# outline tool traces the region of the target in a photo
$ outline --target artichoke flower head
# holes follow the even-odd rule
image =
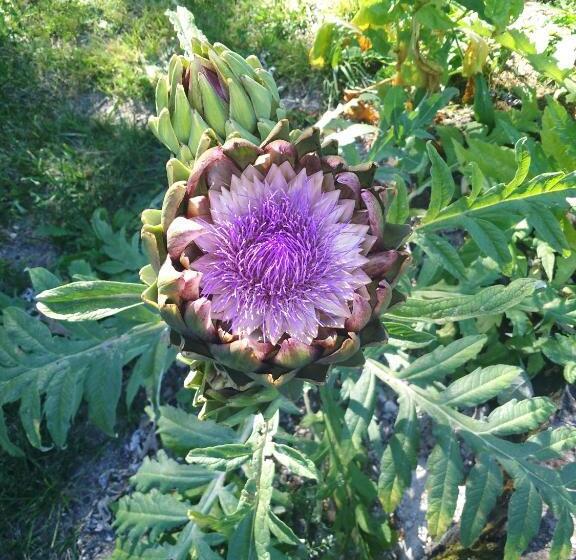
[[[198,389],[196,399],[200,403],[217,402],[217,407],[238,393],[264,386],[283,389],[301,386],[302,381],[324,382],[331,364],[358,365],[364,362],[361,347],[387,338],[379,316],[383,310],[403,299],[394,288],[410,257],[403,245],[411,230],[409,226],[385,223],[387,188],[374,183],[375,165],[347,166],[333,143],[321,146],[318,129],[291,130],[277,99],[265,80],[255,82],[256,63],[202,41],[194,49],[208,55],[182,63],[172,60],[171,82],[167,82],[168,96],[160,88],[160,115],[150,125],[160,138],[163,114],[178,142],[164,142],[175,155],[167,164],[169,186],[161,210],[144,210],[142,240],[151,263],[140,274],[148,286],[143,298],[158,308],[185,360],[195,367],[190,384]],[[250,93],[249,79],[268,91],[262,108]],[[207,87],[228,114],[216,119],[209,98],[203,94]],[[233,109],[233,100],[242,86],[250,105]],[[186,101],[187,118],[177,110],[180,97]],[[234,71],[231,63],[225,71],[220,63],[238,61]],[[183,119],[192,122],[178,134]],[[202,103],[195,106],[196,86]],[[235,77],[225,81],[227,71]],[[270,125],[270,116],[280,119]]]

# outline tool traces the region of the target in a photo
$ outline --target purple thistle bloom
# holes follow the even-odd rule
[[[262,181],[249,167],[240,177],[233,176],[229,189],[213,190],[209,193],[211,221],[195,218],[204,231],[194,241],[205,254],[193,262],[192,267],[203,274],[200,284],[201,296],[211,297],[213,317],[229,323],[231,332],[244,337],[257,333],[266,341],[276,344],[285,334],[303,343],[310,344],[317,335],[319,327],[343,328],[356,290],[372,281],[361,268],[369,261],[364,255],[375,240],[368,234],[369,226],[350,223],[354,210],[354,200],[340,198],[340,190],[322,192],[323,172],[317,172],[309,177],[303,169],[297,176],[287,162],[278,167],[274,165]]]

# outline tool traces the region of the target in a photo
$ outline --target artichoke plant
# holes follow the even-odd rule
[[[239,108],[232,102],[241,85],[254,78],[256,63],[237,65],[233,80],[225,81],[220,61],[239,60],[239,56],[223,56],[231,52],[201,44],[206,56],[184,63],[172,60],[171,80],[158,88],[160,116],[151,126],[179,158],[168,161],[168,187],[161,210],[150,209],[143,212],[142,240],[151,263],[140,274],[148,287],[143,296],[148,303],[157,306],[185,360],[197,367],[190,384],[198,388],[196,401],[223,400],[239,392],[264,385],[279,388],[295,387],[304,380],[323,383],[332,364],[357,365],[363,363],[362,347],[387,338],[379,314],[402,299],[394,287],[411,257],[403,244],[411,232],[410,226],[386,223],[387,188],[374,182],[375,164],[351,167],[339,156],[336,143],[320,143],[319,130],[291,131],[287,119],[281,119],[270,129],[261,126],[260,114],[271,116],[279,101],[273,95],[260,103],[255,96]],[[217,95],[223,113],[216,119],[210,102]],[[173,130],[173,143],[163,138],[163,119]],[[181,156],[188,149],[195,152],[194,161]],[[253,135],[256,127],[265,138],[261,141]],[[195,141],[208,136],[211,142]]]
[[[159,79],[156,88],[156,115],[149,118],[149,126],[158,139],[184,164],[190,166],[199,155],[209,147],[222,143],[227,137],[241,137],[257,144],[266,138],[279,119],[285,116],[274,79],[270,73],[262,67],[257,57],[251,56],[245,59],[218,42],[211,46],[202,35],[192,39],[191,56],[173,55],[168,66],[168,75]]]

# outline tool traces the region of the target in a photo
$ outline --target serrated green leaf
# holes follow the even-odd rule
[[[165,446],[185,455],[192,448],[199,448],[238,442],[238,437],[232,429],[209,420],[200,421],[196,416],[174,407],[163,405],[160,409],[160,417],[158,421],[158,432]]]
[[[540,525],[542,512],[542,500],[535,487],[532,483],[525,479],[515,481],[516,487],[509,502],[508,513],[507,536],[504,553],[504,560],[517,560],[525,550],[532,539],[536,534]]]
[[[526,441],[536,443],[540,446],[539,450],[531,454],[532,459],[541,461],[558,458],[562,458],[565,451],[572,449],[576,447],[576,428],[569,426],[563,426],[555,429],[549,429],[532,436]]]
[[[257,493],[252,532],[255,545],[256,557],[260,560],[270,560],[269,548],[271,543],[269,523],[269,512],[273,489],[274,465],[273,461],[269,459],[263,459],[261,463],[259,475],[257,482]]]
[[[460,535],[463,547],[468,548],[477,540],[488,521],[488,517],[503,489],[503,477],[499,466],[488,454],[482,454],[477,460],[468,477],[466,488],[466,497],[460,525]]]
[[[37,293],[60,286],[62,283],[61,279],[46,269],[41,267],[35,267],[33,268],[28,268],[27,271],[29,274],[33,289]]]
[[[116,547],[109,560],[165,560],[170,557],[169,547],[166,545],[151,544],[135,543],[127,539],[116,538]]]
[[[544,241],[540,239],[536,238],[535,240],[536,244],[536,252],[548,279],[550,281],[554,280],[554,275],[556,260],[556,255],[553,248],[549,244]]]
[[[122,368],[122,355],[117,349],[111,348],[101,354],[100,359],[101,375],[97,376],[86,375],[85,382],[85,397],[88,403],[88,408],[90,419],[101,429],[106,433],[110,435],[114,435],[114,428],[116,417],[116,409],[120,397],[122,384],[122,377],[118,373]]]
[[[575,363],[576,361],[576,336],[574,335],[564,335],[557,333],[552,339],[552,337],[545,341],[542,347],[542,351],[548,359],[557,364],[564,366],[570,363]]]
[[[519,17],[522,12],[524,5],[523,0],[513,0],[503,3],[498,0],[486,0],[484,4],[484,16],[500,30],[504,29],[513,21]]]
[[[514,153],[510,148],[502,146],[477,138],[471,138],[467,138],[468,148],[464,148],[458,141],[453,141],[453,145],[456,156],[461,166],[473,162],[477,163],[483,174],[494,179],[499,182],[506,182],[511,181],[515,173],[515,168]]]
[[[49,431],[60,447],[64,445],[69,425],[78,407],[80,397],[91,398],[90,413],[95,422],[109,432],[113,431],[115,407],[122,377],[122,367],[156,341],[167,328],[161,321],[139,324],[107,323],[103,325],[95,323],[71,323],[67,326],[68,336],[55,335],[36,317],[32,317],[19,308],[6,308],[3,316],[4,328],[0,328],[0,405],[25,398],[24,408],[31,414],[24,421],[27,433],[33,444],[39,445],[40,417],[46,416]],[[43,405],[39,414],[37,407],[38,397]],[[94,394],[89,395],[93,386],[97,388]],[[31,395],[30,391],[36,391],[38,395]]]
[[[531,162],[531,156],[529,151],[526,146],[526,138],[520,138],[515,145],[515,157],[517,169],[515,174],[511,181],[507,183],[504,190],[504,194],[506,195],[510,194],[524,182],[528,175]]]
[[[96,265],[96,268],[108,274],[114,275],[115,279],[125,279],[117,276],[126,273],[127,279],[135,278],[137,271],[146,264],[146,260],[140,248],[140,243],[139,234],[135,233],[130,240],[126,236],[125,226],[116,232],[107,220],[105,210],[101,208],[95,211],[91,218],[91,222],[92,228],[97,237],[102,243],[101,252],[111,260]],[[47,286],[45,289],[56,287],[57,286]]]
[[[395,176],[395,194],[388,208],[386,219],[388,223],[397,224],[405,224],[409,216],[409,210],[408,191],[405,182],[400,176]]]
[[[536,398],[527,399],[520,401],[514,399],[495,409],[488,417],[488,427],[491,434],[500,436],[511,435],[525,432],[536,428],[550,417],[556,409],[554,403],[545,397],[534,397]]]
[[[302,542],[295,534],[292,529],[277,516],[273,511],[269,511],[268,525],[272,534],[277,538],[279,542],[295,546],[299,546]]]
[[[359,448],[361,448],[362,438],[366,432],[369,422],[373,415],[374,411],[376,393],[375,392],[375,376],[371,371],[365,368],[362,372],[358,380],[354,385],[350,394],[350,400],[344,418],[353,442]]]
[[[538,237],[550,245],[555,251],[560,252],[570,249],[568,242],[560,225],[560,220],[556,217],[552,211],[543,204],[538,203],[534,203],[530,205],[526,205],[526,214],[529,224],[534,227]]]
[[[134,493],[119,500],[114,526],[118,532],[126,534],[129,540],[136,541],[148,534],[151,541],[156,541],[163,531],[174,529],[187,523],[188,519],[187,514],[190,504],[179,500],[171,495],[162,494],[155,489],[146,494]]]
[[[466,199],[468,205],[472,205],[476,199],[484,190],[484,186],[486,181],[484,176],[480,168],[476,162],[470,162],[469,167],[470,171],[471,191]]]
[[[414,242],[421,247],[428,256],[440,267],[445,269],[458,280],[462,281],[466,281],[466,269],[455,247],[452,246],[449,241],[433,233],[428,233],[414,237]]]
[[[48,429],[55,444],[59,447],[64,446],[71,422],[77,411],[81,401],[86,369],[81,367],[75,370],[65,367],[53,374],[48,383],[46,390],[46,398],[44,408],[46,416]],[[116,369],[112,371],[120,383],[122,378],[116,374],[121,367],[121,364],[112,364]],[[113,427],[113,419],[115,414],[116,402],[111,401],[112,410],[110,423]],[[112,400],[115,395],[111,395]]]
[[[522,369],[514,366],[506,365],[494,365],[482,369],[478,369],[471,373],[458,379],[448,386],[446,390],[441,393],[441,403],[454,407],[463,407],[476,406],[485,402],[497,396],[500,392],[506,388],[522,373]]]
[[[311,479],[316,480],[318,475],[314,463],[298,450],[283,444],[275,444],[273,452],[273,456],[279,463],[283,465],[295,475]]]
[[[515,443],[501,438],[494,435],[489,423],[477,420],[439,402],[439,390],[433,386],[426,389],[397,378],[394,372],[369,358],[365,364],[372,369],[377,377],[404,398],[413,400],[421,410],[433,419],[448,433],[458,433],[478,455],[485,453],[500,464],[515,481],[518,488],[527,482],[533,486],[539,495],[540,505],[543,498],[553,513],[557,514],[565,509],[575,515],[576,507],[571,489],[576,487],[576,470],[573,464],[569,464],[559,471],[539,464],[532,460],[532,455],[538,452],[539,446],[536,442]],[[518,542],[512,541],[509,547],[515,555]]]
[[[418,331],[406,324],[392,321],[384,320],[383,324],[389,336],[388,342],[387,343],[394,346],[409,348],[421,348],[427,346],[437,340],[434,335],[424,331]]]
[[[126,405],[130,407],[137,392],[140,387],[145,387],[146,391],[155,407],[159,407],[159,393],[163,375],[174,361],[176,357],[177,353],[174,348],[169,346],[169,333],[167,329],[138,359],[135,364],[126,387]]]
[[[3,409],[4,408],[0,407],[0,446],[10,455],[14,457],[23,457],[24,455],[23,451],[16,445],[11,441],[9,437],[7,432],[7,428]]]
[[[189,463],[205,467],[206,469],[218,471],[231,470],[238,467],[252,457],[253,451],[253,447],[247,444],[234,443],[215,446],[192,449],[187,455],[185,460]]]
[[[140,284],[106,281],[82,281],[72,283],[41,292],[37,297],[37,306],[39,311],[50,318],[69,321],[83,321],[98,320],[144,304],[140,296],[145,287]]]
[[[535,292],[539,282],[531,278],[521,278],[511,282],[508,286],[497,285],[482,289],[474,295],[447,294],[441,295],[437,292],[432,292],[429,296],[426,291],[414,292],[412,297],[400,306],[387,313],[385,318],[395,318],[416,320],[441,324],[456,321],[499,314],[518,305]]]
[[[563,485],[570,489],[576,489],[576,463],[570,463],[565,465],[561,472],[561,478]]]
[[[178,490],[182,492],[204,486],[214,478],[214,474],[202,468],[192,465],[182,464],[168,457],[164,451],[160,450],[154,459],[146,457],[135,475],[130,479],[137,491],[146,492],[153,488],[156,488],[164,493],[174,490]]]
[[[252,529],[254,516],[254,512],[250,511],[238,525],[231,537],[229,542],[228,549],[227,560],[235,560],[238,558],[249,560],[259,560],[256,553],[255,544],[252,535]]]
[[[552,539],[549,560],[569,560],[572,556],[572,546],[571,539],[574,533],[574,525],[571,514],[564,510],[560,516]]]
[[[431,142],[427,142],[427,149],[431,164],[431,190],[429,207],[425,217],[424,222],[434,218],[442,209],[448,205],[454,196],[455,186],[451,171],[446,163],[439,155]]]
[[[576,172],[567,174],[559,172],[541,174],[526,182],[511,191],[506,190],[505,185],[497,185],[475,199],[472,203],[465,197],[459,199],[442,210],[433,218],[423,222],[416,228],[418,232],[428,231],[435,231],[457,226],[461,221],[463,217],[474,220],[479,218],[490,221],[494,216],[506,217],[518,222],[525,218],[525,205],[544,204],[549,208],[553,206],[567,207],[567,198],[576,196]]]
[[[409,398],[402,396],[399,401],[399,409],[394,428],[394,432],[383,454],[380,469],[380,476],[378,482],[378,495],[385,511],[391,513],[399,504],[406,488],[410,487],[412,472],[416,465],[419,442],[419,429],[414,402]]]
[[[35,383],[31,383],[22,393],[19,411],[20,420],[25,430],[28,439],[32,446],[38,449],[45,449],[42,445],[41,429],[42,415],[42,408],[39,389]]]
[[[455,341],[446,346],[440,346],[431,352],[417,359],[406,368],[398,372],[397,376],[401,379],[406,379],[412,382],[418,382],[438,380],[453,372],[458,368],[477,356],[486,342],[487,338],[483,335],[472,335]]]
[[[456,507],[458,495],[458,487],[463,478],[463,468],[458,440],[449,428],[444,427],[438,430],[437,442],[428,459],[427,468],[429,474],[426,485],[428,496],[428,508],[426,514],[429,533],[433,536],[441,535],[448,529],[452,521]]]
[[[194,548],[197,555],[197,560],[222,560],[222,557],[211,549],[209,545],[201,538],[199,538],[194,540]]]
[[[565,108],[557,101],[548,96],[547,104],[542,116],[542,123],[541,136],[542,148],[547,155],[554,160],[566,171],[573,171],[576,167],[576,123]]]
[[[507,238],[499,227],[487,220],[477,218],[473,219],[463,216],[460,220],[461,226],[468,231],[473,240],[484,254],[496,261],[500,266],[504,267],[513,259],[509,249]]]

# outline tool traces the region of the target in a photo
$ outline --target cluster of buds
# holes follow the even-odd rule
[[[149,125],[154,134],[175,156],[181,164],[191,167],[200,154],[209,148],[222,143],[229,138],[240,137],[257,144],[266,138],[279,120],[285,116],[275,81],[270,72],[263,68],[256,56],[243,57],[218,42],[213,45],[195,38],[192,42],[192,56],[173,55],[170,61],[167,75],[158,80],[156,90],[156,116],[149,117]]]

